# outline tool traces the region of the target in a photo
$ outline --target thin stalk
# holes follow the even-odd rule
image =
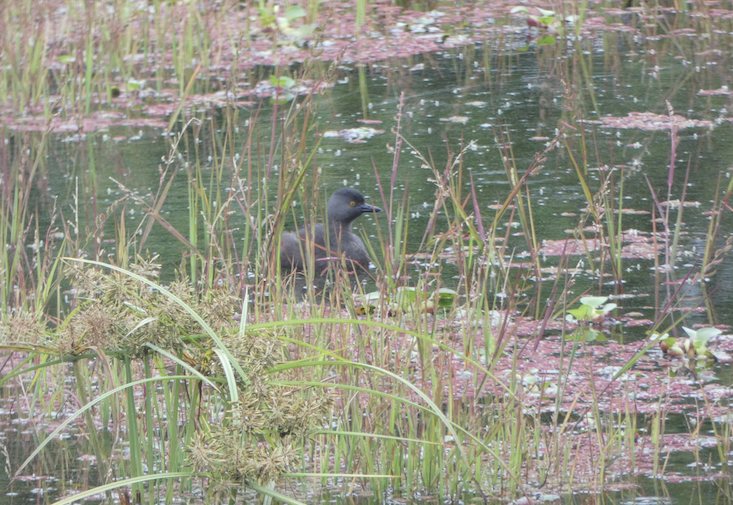
[[[135,403],[134,392],[134,388],[128,388],[125,393],[127,404],[126,420],[130,449],[130,474],[132,478],[138,478],[143,476],[142,465],[142,455],[140,443],[140,433],[137,421],[137,408]],[[133,383],[133,376],[131,366],[131,360],[129,356],[124,356],[124,370],[126,383]],[[144,500],[144,488],[141,484],[137,483],[133,485],[132,490],[136,500],[140,502]]]
[[[154,412],[152,404],[154,393],[148,389],[152,389],[152,384],[145,384],[144,389],[145,426],[144,435],[144,441],[146,442],[147,464],[148,472],[153,472],[157,473],[156,468],[154,454],[154,447],[153,445],[156,431],[154,426],[153,413]],[[143,356],[143,362],[145,378],[148,379],[152,378],[149,352]],[[148,495],[148,499],[149,505],[154,505],[155,501],[155,494],[151,489]],[[164,460],[160,462],[164,465]]]
[[[90,411],[86,410],[84,413],[84,417],[88,432],[89,439],[97,461],[99,479],[101,484],[107,480],[107,461],[102,452],[96,426]],[[87,380],[87,376],[84,368],[85,364],[81,360],[73,361],[73,366],[75,381],[75,385],[79,402],[83,405],[87,404],[88,397],[86,388]]]

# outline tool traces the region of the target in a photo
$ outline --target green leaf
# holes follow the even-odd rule
[[[586,321],[590,320],[592,316],[594,311],[593,307],[587,305],[583,305],[577,309],[571,309],[566,312],[574,316],[577,320],[582,321]]]
[[[372,291],[374,292],[367,293],[363,295],[360,299],[361,302],[365,304],[370,303],[370,302],[379,300],[380,296],[380,292],[376,291]]]
[[[127,87],[128,91],[141,90],[144,85],[145,81],[144,80],[140,80],[132,79],[133,78],[129,79],[127,83]]]
[[[566,338],[575,340],[579,342],[590,342],[594,341],[599,338],[599,332],[591,329],[587,327],[580,326],[574,331],[570,334],[566,336]]]
[[[267,27],[272,25],[275,20],[274,14],[270,13],[267,9],[262,7],[258,7],[257,10],[260,15],[260,20],[263,26]]]
[[[711,339],[721,334],[722,332],[716,328],[712,327],[706,327],[700,329],[696,331],[696,335],[695,339],[705,343]]]
[[[443,308],[447,308],[452,306],[454,302],[458,295],[456,291],[446,288],[441,288],[438,292],[438,303],[439,307]]]
[[[545,26],[548,26],[555,22],[556,18],[554,17],[541,17],[536,20],[540,23]]]
[[[272,74],[269,79],[271,84],[280,88],[287,89],[291,88],[295,86],[296,82],[295,80],[289,77],[285,76],[278,77]]]
[[[439,297],[438,302],[438,306],[441,308],[449,308],[453,306],[455,298],[445,298]]]
[[[599,332],[586,327],[582,327],[578,329],[579,335],[584,341],[589,342],[595,341],[599,337]]]
[[[316,28],[312,25],[308,24],[305,24],[300,26],[291,32],[291,35],[297,40],[302,40],[307,38],[311,36]]]
[[[583,305],[588,306],[595,308],[605,304],[609,297],[581,297],[579,302]]]
[[[531,375],[532,376],[527,376],[522,379],[522,381],[525,386],[529,386],[534,384],[539,380],[537,376]]]
[[[617,304],[611,303],[609,304],[607,304],[602,307],[602,313],[605,314],[606,314],[616,309],[617,308]]]
[[[695,339],[697,334],[696,330],[691,329],[683,326],[682,329],[686,332],[689,337]]]
[[[417,293],[415,287],[399,287],[395,297],[395,301],[402,310],[406,309],[413,305],[416,301],[417,297]]]
[[[285,11],[285,17],[288,22],[290,22],[296,19],[301,18],[306,16],[306,11],[302,7],[297,5],[289,6]]]

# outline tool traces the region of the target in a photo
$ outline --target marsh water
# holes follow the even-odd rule
[[[625,120],[630,113],[652,111],[663,116],[672,112],[716,125],[679,129],[673,183],[669,188],[672,201],[681,198],[687,176],[680,260],[674,266],[673,279],[683,279],[699,258],[708,232],[709,210],[729,179],[733,135],[727,115],[728,96],[698,96],[700,89],[724,89],[728,75],[720,75],[720,65],[688,61],[668,51],[653,69],[645,55],[654,49],[631,45],[621,36],[610,50],[597,46],[586,60],[593,72],[586,91],[593,99],[567,95],[564,63],[553,46],[519,53],[523,39],[490,42],[408,59],[394,59],[359,68],[339,65],[331,89],[315,97],[317,108],[312,119],[318,127],[306,141],[318,146],[313,168],[306,177],[308,207],[297,197],[287,228],[322,218],[328,194],[343,186],[355,187],[382,208],[407,202],[407,254],[429,251],[429,243],[423,240],[436,198],[435,175],[423,157],[441,172],[463,151],[463,191],[475,191],[477,205],[487,227],[512,189],[506,165],[513,163],[521,177],[538,155],[547,158],[527,180],[529,199],[538,210],[533,215],[534,225],[546,241],[568,238],[587,212],[588,204],[572,160],[559,148],[542,153],[571,115],[584,125],[584,132],[563,127],[561,142],[588,144],[584,168],[594,190],[600,189],[598,169],[614,173],[616,189],[622,193],[623,229],[654,232],[653,215],[667,199],[672,141],[669,130],[650,121],[640,130],[630,121],[615,128],[597,124],[600,117],[611,116]],[[171,137],[160,129],[139,127],[113,127],[85,134],[51,134],[45,168],[35,185],[41,230],[54,205],[83,232],[95,228],[94,218],[130,193],[152,204],[161,188],[161,174],[170,151]],[[271,210],[275,207],[276,183],[258,185],[269,150],[269,132],[263,126],[257,159],[245,160],[256,168],[249,181],[239,155],[256,113],[259,126],[273,122],[268,98],[239,111],[239,129],[233,140],[233,160],[215,158],[217,146],[224,142],[222,109],[213,108],[194,115],[201,126],[194,136],[191,124],[185,134],[196,149],[181,147],[182,157],[161,213],[176,230],[187,236],[190,222],[190,192],[196,184],[219,187],[220,206],[240,184],[253,186],[259,199],[268,191]],[[634,295],[623,305],[625,311],[653,309],[652,292],[656,271],[651,257],[624,258],[624,294]],[[157,224],[144,249],[161,257],[163,279],[171,279],[185,249]],[[726,258],[707,288],[721,324],[731,316],[730,259]],[[379,250],[377,227],[387,228],[385,214],[360,218],[355,225]],[[235,242],[244,238],[248,218],[240,207],[228,216]],[[145,217],[145,207],[127,202],[123,209],[128,228],[133,231]],[[527,260],[526,245],[520,234],[508,231],[509,249],[518,261]],[[351,130],[366,137],[356,143],[319,133]],[[401,112],[400,132],[405,141],[394,173],[395,129]],[[113,227],[108,226],[102,249],[114,255]],[[444,284],[452,286],[450,264],[445,264]],[[579,293],[590,284],[580,277]],[[277,162],[269,179],[277,180]],[[631,329],[630,339],[644,336]]]
[[[697,266],[708,236],[711,210],[730,180],[733,147],[728,86],[732,84],[729,47],[722,53],[705,37],[641,38],[622,32],[610,32],[568,52],[557,46],[575,42],[559,39],[556,45],[526,47],[526,33],[486,40],[432,53],[378,61],[362,66],[341,62],[328,77],[333,86],[314,95],[311,123],[317,125],[304,140],[316,153],[304,183],[306,203],[298,196],[287,229],[322,214],[328,194],[343,186],[356,187],[379,207],[406,202],[406,253],[428,253],[432,237],[424,237],[437,196],[435,178],[463,152],[458,169],[466,199],[475,191],[476,209],[487,226],[513,189],[509,167],[514,164],[520,178],[538,156],[545,159],[529,177],[523,196],[532,202],[534,231],[545,240],[579,240],[572,233],[587,212],[588,200],[579,182],[579,169],[594,191],[600,190],[601,176],[613,173],[613,196],[623,210],[623,229],[649,234],[658,231],[654,220],[667,200],[685,199],[679,259],[669,271],[645,256],[623,258],[623,283],[601,281],[602,295],[617,295],[621,313],[640,313],[637,318],[654,320],[668,285],[680,285]],[[115,256],[115,225],[123,220],[133,239],[142,235],[146,208],[135,201],[154,203],[172,172],[177,172],[159,211],[164,220],[188,239],[193,188],[202,183],[221,206],[240,185],[255,187],[254,195],[274,208],[280,162],[265,174],[272,140],[269,127],[290,104],[281,104],[273,122],[274,104],[266,97],[238,107],[238,129],[233,139],[220,129],[232,107],[203,107],[188,112],[169,133],[158,127],[116,126],[81,133],[49,133],[42,166],[31,183],[39,231],[49,228],[54,210],[75,234],[89,234],[99,216],[112,209],[100,244],[88,243],[88,250]],[[703,479],[700,459],[731,477],[708,447],[694,457],[684,453],[672,455],[665,469],[681,474],[677,482],[633,476],[628,488],[599,495],[537,496],[557,503],[682,504],[731,503],[730,479]],[[47,453],[37,475],[8,484],[3,503],[53,502],[66,488],[96,477],[81,445],[62,443]],[[706,307],[686,315],[685,325],[733,325],[733,261],[725,256],[702,290],[699,284],[684,285],[683,304]],[[38,427],[19,421],[17,399],[6,384],[0,419],[6,432],[0,436],[14,465],[26,459]],[[176,267],[187,261],[187,251],[168,229],[156,223],[141,252],[160,255],[162,280],[174,280]],[[628,114],[679,115],[702,122],[672,133],[653,118],[640,127]],[[359,218],[356,228],[379,251],[379,235],[388,225],[384,213]],[[513,262],[529,261],[525,238],[512,226],[502,231]],[[249,222],[245,206],[232,206],[228,221],[234,243],[243,241]],[[573,289],[579,294],[598,281],[580,254],[570,261],[584,268]],[[647,324],[615,329],[615,337],[628,342],[646,339]],[[343,497],[337,491],[313,502],[382,503],[383,497]],[[730,363],[718,363],[712,371],[721,386],[733,386]],[[41,133],[4,131],[6,145],[40,139]],[[455,268],[448,259],[438,267],[443,286],[456,286]],[[690,429],[683,415],[668,420],[667,430],[685,433]],[[571,159],[563,146],[585,144],[585,160]],[[266,81],[275,69],[263,67],[251,69],[251,79]],[[217,82],[200,79],[197,94],[214,93]],[[715,246],[722,247],[733,230],[727,218]],[[172,142],[181,131],[180,156],[169,164]],[[323,79],[329,68],[316,65],[307,72],[312,79]],[[258,149],[243,151],[248,133],[255,131]],[[403,497],[407,500],[441,502],[440,497]],[[567,54],[582,50],[582,66]],[[231,143],[225,160],[217,156],[225,143]],[[437,232],[447,232],[438,213]],[[618,123],[602,122],[603,117],[618,117]],[[255,155],[242,164],[241,152]],[[393,149],[402,144],[397,162]],[[558,146],[545,149],[557,136]],[[675,165],[670,183],[670,159]],[[59,471],[46,476],[48,467]]]

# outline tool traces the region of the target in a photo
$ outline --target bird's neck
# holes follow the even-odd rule
[[[329,222],[329,231],[336,236],[341,235],[345,233],[350,233],[352,230],[352,223],[350,222],[346,223],[342,222]]]

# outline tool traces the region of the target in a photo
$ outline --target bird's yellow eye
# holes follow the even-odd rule
[[[354,207],[356,204],[356,202],[355,201],[351,201],[350,204],[350,206]]]

